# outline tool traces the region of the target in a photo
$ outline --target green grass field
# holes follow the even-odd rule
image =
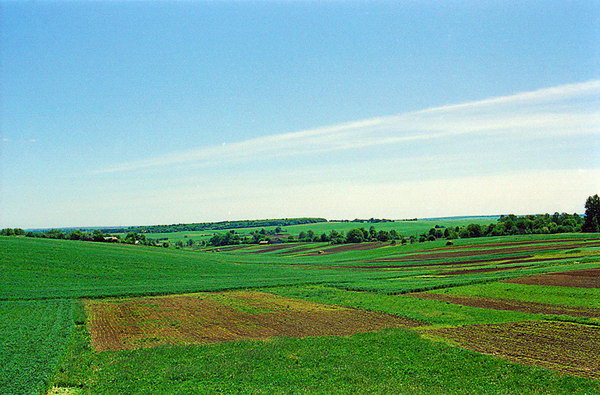
[[[547,273],[579,273],[600,268],[600,234],[562,234],[459,240],[449,248],[443,241],[398,245],[375,245],[364,250],[351,246],[336,250],[326,244],[299,244],[283,250],[272,250],[270,246],[254,246],[234,251],[208,252],[86,242],[0,236],[0,339],[0,393],[40,394],[55,386],[54,393],[170,393],[248,392],[471,393],[592,393],[600,391],[600,384],[593,370],[579,377],[471,351],[429,331],[433,328],[467,328],[473,325],[502,325],[517,322],[567,322],[600,332],[599,294],[592,275],[592,287],[514,284],[502,280]],[[344,336],[244,340],[214,344],[194,344],[99,352],[94,349],[88,319],[82,309],[82,298],[127,298],[146,295],[172,295],[204,291],[223,291],[251,289],[294,299],[373,311],[417,321],[416,328],[394,329]],[[261,314],[266,310],[241,303],[230,307],[246,314]],[[499,301],[514,305],[504,309],[476,303]],[[137,331],[150,331],[152,319],[143,319]],[[462,297],[475,304],[455,302],[438,298]],[[527,309],[553,307],[559,312]],[[183,330],[180,322],[174,320],[171,327]],[[326,251],[322,254],[306,254],[311,251]]]

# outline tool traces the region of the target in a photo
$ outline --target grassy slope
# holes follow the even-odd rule
[[[330,281],[342,281],[369,276],[365,273],[346,273],[338,271],[309,270],[261,264],[236,264],[237,259],[230,257],[226,260],[218,255],[149,247],[57,240],[7,237],[0,237],[0,270],[3,274],[0,278],[0,299],[20,299],[93,297],[219,290],[224,289]]]
[[[206,253],[149,247],[60,240],[0,237],[0,269],[4,275],[0,277],[0,299],[73,298],[193,292],[252,287],[320,283],[327,283],[348,289],[395,293],[449,286],[464,285],[531,273],[587,267],[583,258],[577,257],[567,261],[541,263],[532,268],[510,271],[427,278],[419,276],[435,273],[426,268],[413,268],[391,271],[326,270],[323,266],[389,255],[399,255],[441,246],[441,242],[421,243],[406,246],[386,247],[368,251],[354,251],[346,253],[298,258],[283,255],[236,253]],[[297,267],[296,264],[311,265],[316,267]],[[598,256],[589,259],[599,261]],[[474,244],[481,241],[473,238]]]

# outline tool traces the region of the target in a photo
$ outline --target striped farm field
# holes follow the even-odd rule
[[[462,393],[466,387],[472,393],[599,393],[598,373],[588,366],[595,364],[600,313],[598,278],[600,267],[600,234],[562,234],[461,239],[448,246],[444,240],[410,244],[370,243],[335,245],[324,243],[293,243],[226,247],[195,251],[143,246],[0,236],[0,339],[0,393],[20,394],[107,393],[223,393],[256,392]],[[532,346],[529,353],[522,352],[528,339]],[[551,351],[551,344],[558,345],[560,351]]]

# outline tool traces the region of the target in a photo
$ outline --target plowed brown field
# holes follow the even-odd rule
[[[505,282],[531,285],[562,286],[567,287],[590,288],[600,288],[600,269],[583,269],[579,270],[569,271],[530,276],[507,280]]]
[[[302,337],[332,335],[349,335],[361,332],[375,331],[388,327],[410,327],[424,325],[419,322],[391,315],[297,300],[260,292],[239,291],[220,293],[202,293],[176,296],[150,297],[106,300],[87,300],[86,305],[89,316],[88,322],[93,348],[98,351],[131,349],[169,344],[206,344],[236,340],[265,339],[276,336]]]
[[[531,321],[513,323],[477,325],[429,330],[424,332],[451,339],[468,349],[504,358],[512,361],[530,365],[534,365],[593,379],[600,380],[600,327],[561,322]]]
[[[590,317],[600,317],[600,309],[594,308],[580,308],[519,301],[513,300],[470,296],[466,295],[458,295],[431,293],[414,293],[409,295],[416,298],[430,300],[436,300],[465,306],[485,308],[499,310],[507,310],[538,314],[564,315]]]

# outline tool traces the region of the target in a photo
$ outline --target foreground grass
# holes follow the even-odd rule
[[[415,332],[399,329],[381,331],[344,337],[322,337],[301,339],[277,338],[270,341],[253,341],[228,343],[206,346],[161,347],[131,351],[95,353],[86,346],[86,335],[80,331],[72,347],[77,349],[65,363],[55,381],[56,387],[77,389],[82,393],[182,393],[247,392],[270,393],[308,392],[333,393],[530,393],[534,392],[555,393],[591,393],[600,391],[599,382],[568,376],[561,376],[548,370],[509,363],[503,360],[423,339]]]
[[[57,367],[60,358],[67,346],[67,341],[73,327],[73,302],[68,300],[53,300],[51,301],[5,301],[0,303],[0,392],[4,394],[37,394],[46,390],[50,378]]]

